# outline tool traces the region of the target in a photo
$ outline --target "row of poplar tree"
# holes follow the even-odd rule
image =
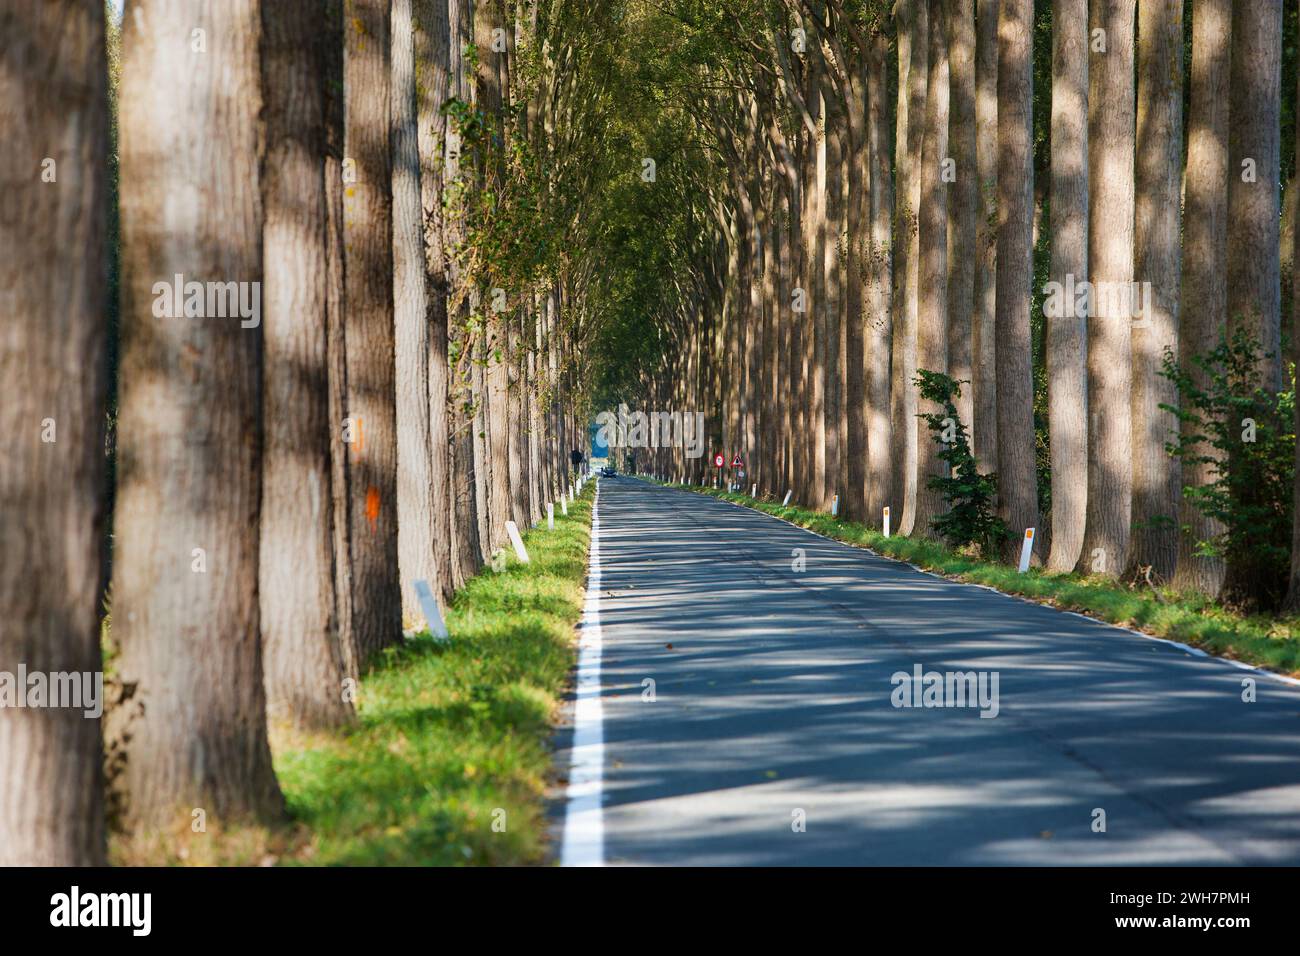
[[[268,745],[268,718],[316,728],[354,720],[357,679],[377,653],[425,623],[414,582],[425,580],[444,601],[505,544],[507,519],[526,529],[573,488],[569,449],[583,446],[585,355],[555,254],[533,255],[532,234],[501,221],[515,173],[554,122],[557,48],[538,44],[540,5],[486,0],[128,0],[120,20],[102,0],[17,0],[0,5],[0,165],[4,196],[0,219],[0,377],[7,392],[0,416],[11,453],[0,475],[0,672],[109,673],[110,699],[103,721],[74,708],[8,707],[0,712],[0,864],[91,864],[105,860],[107,820],[131,833],[187,827],[198,809],[211,821],[275,820],[285,812]],[[168,318],[159,297],[171,285],[237,289],[261,314],[210,315],[202,293],[184,315]]]
[[[1012,533],[1012,555],[1026,527],[1038,527],[1034,559],[1052,570],[1131,574],[1217,594],[1225,582],[1225,561],[1199,546],[1224,530],[1183,492],[1215,478],[1221,450],[1196,442],[1180,457],[1166,450],[1193,426],[1176,416],[1180,391],[1163,371],[1166,354],[1203,390],[1210,374],[1195,362],[1240,329],[1265,353],[1260,386],[1273,395],[1291,389],[1282,333],[1282,289],[1294,254],[1294,188],[1282,216],[1283,161],[1294,166],[1294,9],[1276,0],[735,0],[725,3],[665,3],[685,79],[679,84],[692,132],[718,169],[711,237],[661,311],[664,346],[640,363],[638,388],[656,405],[709,409],[715,445],[742,453],[758,491],[828,510],[837,495],[841,514],[879,526],[889,506],[895,533],[928,535],[945,503],[926,480],[945,466],[918,414],[938,411],[917,398],[916,370],[938,371],[965,382],[957,406],[982,470],[997,473],[1000,514]],[[1086,282],[1105,289],[1145,288],[1151,299],[1143,313],[1043,314],[1049,282],[1074,290]],[[712,481],[711,462],[663,449],[642,460],[667,477]],[[1299,600],[1300,547],[1292,547],[1292,606]],[[715,37],[704,56],[691,49],[694,37]]]

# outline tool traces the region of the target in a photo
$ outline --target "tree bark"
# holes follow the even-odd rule
[[[1280,207],[1280,76],[1282,33],[1282,0],[1260,0],[1248,4],[1234,3],[1232,28],[1230,158],[1228,170],[1228,228],[1227,301],[1229,328],[1245,328],[1269,356],[1263,363],[1263,384],[1274,393],[1282,388],[1284,373],[1280,345],[1280,259],[1279,255]]]
[[[355,178],[345,191],[345,271],[347,314],[346,344],[349,416],[358,424],[350,477],[354,624],[362,661],[401,639],[401,591],[398,554],[396,393],[392,226],[390,11],[389,0],[352,0],[346,12],[344,70],[345,104],[345,155],[354,164]]]
[[[415,585],[421,579],[433,588],[437,580],[433,528],[436,506],[432,467],[430,373],[431,328],[428,320],[429,292],[427,285],[416,83],[415,34],[412,0],[391,0],[391,91],[390,140],[392,151],[392,238],[396,384],[398,556],[403,624],[422,631],[427,625]]]
[[[1088,139],[1089,29],[1087,0],[1054,0],[1052,16],[1053,38],[1053,64],[1050,209],[1051,279],[1062,291],[1047,300],[1056,306],[1045,309],[1051,470],[1051,536],[1047,567],[1052,572],[1071,572],[1078,563],[1082,547],[1086,517],[1088,462],[1087,423],[1087,316],[1076,310],[1072,295],[1067,302],[1064,294],[1088,280],[1088,202],[1089,190]]]
[[[1227,306],[1226,271],[1227,245],[1228,145],[1232,11],[1231,0],[1197,0],[1193,7],[1192,52],[1189,114],[1188,154],[1184,189],[1185,215],[1181,301],[1196,304],[1182,315],[1179,342],[1179,363],[1199,390],[1208,386],[1208,374],[1192,360],[1215,348],[1226,327]],[[1223,561],[1197,554],[1198,543],[1215,537],[1222,532],[1221,524],[1203,515],[1186,495],[1180,504],[1178,558],[1172,586],[1178,589],[1198,591],[1216,598],[1221,591],[1224,577]],[[1201,487],[1213,481],[1217,469],[1212,462],[1185,461],[1181,480],[1184,487]],[[1211,458],[1217,453],[1208,443],[1199,443],[1191,449],[1193,458]],[[1183,424],[1184,435],[1195,426]]]
[[[927,44],[927,19],[926,0],[902,0],[896,5],[899,73],[896,151],[895,264],[894,280],[891,403],[893,469],[891,512],[896,534],[910,534],[915,515],[918,428],[915,378],[917,359],[917,334],[919,233],[917,215],[920,199],[920,175],[923,121],[926,98]]]
[[[998,27],[998,216],[996,279],[996,352],[999,512],[1012,537],[1004,552],[1009,561],[1016,559],[1021,535],[1038,521],[1036,485],[1031,342],[1030,335],[1030,298],[1033,279],[1033,195],[1032,64],[1033,0],[1003,0]]]
[[[451,27],[447,0],[416,0],[416,46],[418,133],[427,297],[428,344],[430,481],[433,491],[433,512],[431,526],[435,580],[431,583],[446,602],[456,589],[452,568],[452,532],[453,488],[451,470],[449,324],[450,279],[447,261],[447,226],[443,211],[445,185],[449,178],[448,145],[448,121],[442,109],[451,95]]]
[[[1183,0],[1148,0],[1140,5],[1138,30],[1137,145],[1135,182],[1134,281],[1150,289],[1149,306],[1133,327],[1132,427],[1133,431],[1133,527],[1128,564],[1134,572],[1149,567],[1157,580],[1169,581],[1174,573],[1178,552],[1177,520],[1180,492],[1180,468],[1164,446],[1179,433],[1177,416],[1159,406],[1178,407],[1178,389],[1161,373],[1165,351],[1177,354],[1180,304],[1182,170]]]
[[[976,277],[972,335],[973,371],[971,390],[973,403],[972,444],[981,471],[996,471],[998,463],[997,406],[996,266],[998,207],[997,171],[998,167],[998,23],[999,0],[977,0],[976,79],[976,161],[979,185],[977,236],[975,249]]]
[[[262,329],[249,317],[160,317],[168,281],[238,283],[249,296],[262,279],[262,210],[258,188],[260,3],[245,0],[212,5],[193,0],[140,0],[126,20],[121,95],[122,349],[112,618],[117,668],[127,698],[110,713],[113,764],[124,824],[134,831],[190,825],[193,810],[205,809],[208,820],[276,819],[284,812],[267,741],[259,614],[258,557],[262,452]],[[191,52],[196,23],[206,31],[207,53]]]
[[[332,457],[331,389],[328,342],[331,293],[327,177],[327,86],[342,79],[329,71],[328,42],[341,40],[341,6],[326,9],[339,20],[322,30],[322,12],[298,2],[263,6],[261,59],[266,143],[261,185],[265,220],[263,231],[264,453],[259,569],[265,681],[269,716],[306,728],[337,726],[349,722],[356,712],[345,682],[349,676],[338,607]]]
[[[0,592],[6,612],[0,620],[0,672],[97,675],[101,672],[100,611],[105,484],[105,315],[108,307],[107,164],[109,141],[104,5],[66,0],[17,0],[0,11],[0,161],[12,206],[0,199],[0,309],[6,332],[0,339],[0,375],[7,392],[0,419],[8,459],[0,472]],[[0,866],[102,866],[106,862],[100,718],[90,703],[84,708],[47,707],[7,708],[0,712]]]
[[[928,73],[921,166],[920,170],[918,323],[916,368],[946,374],[948,359],[948,249],[948,184],[943,180],[944,164],[948,159],[949,75],[947,31],[948,21],[944,0],[928,0]],[[929,478],[943,476],[948,466],[939,458],[940,444],[923,421],[918,432],[915,517],[911,533],[923,537],[933,537],[932,520],[947,510],[942,495],[928,487]],[[920,414],[942,413],[942,407],[920,400],[918,386],[909,382]]]
[[[956,402],[959,415],[970,436],[973,425],[973,354],[972,335],[978,238],[977,223],[980,196],[977,158],[978,146],[976,99],[976,33],[974,0],[951,0],[948,11],[949,21],[951,108],[949,151],[954,163],[956,180],[952,187],[949,221],[948,296],[948,373],[963,384]]]
[[[1088,478],[1085,532],[1078,570],[1116,577],[1124,570],[1129,546],[1132,484],[1131,409],[1132,316],[1126,294],[1133,277],[1134,160],[1134,0],[1101,0],[1093,4],[1091,28],[1105,30],[1106,53],[1093,53],[1089,65],[1089,182],[1090,204],[1089,267],[1094,296],[1088,323]]]
[[[894,193],[891,166],[890,112],[887,105],[889,57],[887,36],[880,31],[871,37],[868,72],[868,155],[870,167],[870,238],[867,313],[865,335],[867,414],[867,521],[876,528],[883,519],[883,509],[895,497],[891,489],[893,455],[890,416],[890,368],[893,322],[893,241],[892,224]]]

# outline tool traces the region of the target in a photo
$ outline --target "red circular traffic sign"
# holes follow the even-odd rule
[[[720,468],[724,467],[725,460],[725,456],[720,453],[714,455],[714,461],[715,467]]]

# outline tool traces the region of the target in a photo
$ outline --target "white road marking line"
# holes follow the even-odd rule
[[[571,765],[567,790],[567,802],[560,856],[561,866],[600,866],[604,864],[603,791],[604,742],[603,733],[603,708],[601,698],[601,670],[602,636],[599,611],[601,576],[598,504],[600,487],[598,482],[593,500],[589,562],[590,567],[582,620],[579,626],[580,651],[578,664]]]

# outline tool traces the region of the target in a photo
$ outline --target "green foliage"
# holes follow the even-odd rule
[[[1239,328],[1230,338],[1224,337],[1216,348],[1192,360],[1207,376],[1206,386],[1198,387],[1189,370],[1180,366],[1170,351],[1166,351],[1162,373],[1178,387],[1181,408],[1161,407],[1176,414],[1185,427],[1177,440],[1166,445],[1169,451],[1184,462],[1214,464],[1216,478],[1205,486],[1184,488],[1184,495],[1202,514],[1220,523],[1224,531],[1208,540],[1195,542],[1200,554],[1225,558],[1228,567],[1227,598],[1252,606],[1276,609],[1284,598],[1289,576],[1294,477],[1294,389],[1275,393],[1264,382],[1261,370],[1267,355],[1249,334]]]
[[[927,487],[940,493],[949,509],[930,521],[934,530],[955,549],[975,544],[986,559],[993,559],[1008,536],[1007,526],[994,512],[993,504],[997,488],[996,474],[980,474],[970,446],[968,435],[955,406],[961,383],[942,373],[919,369],[915,379],[922,399],[939,406],[943,411],[920,414],[916,416],[926,421],[940,450],[938,456],[949,468],[944,476],[932,475],[927,480]]]

